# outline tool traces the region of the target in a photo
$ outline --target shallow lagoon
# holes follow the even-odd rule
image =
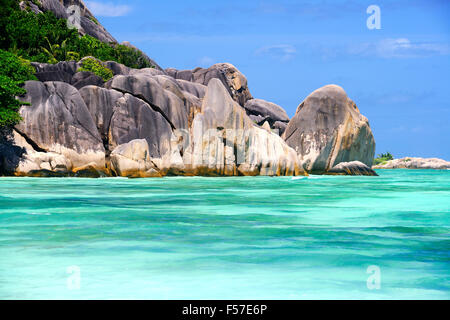
[[[138,179],[109,178],[101,179],[58,178],[0,178],[0,298],[51,299],[287,299],[417,299],[450,298],[450,170],[379,170],[380,177],[353,177],[313,176],[297,179],[289,177],[190,178]],[[380,271],[380,289],[368,290],[368,266],[378,266]],[[74,281],[78,269],[80,282]]]

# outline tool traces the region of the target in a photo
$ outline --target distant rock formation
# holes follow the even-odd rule
[[[380,164],[372,167],[375,169],[450,169],[450,162],[441,159],[435,158],[426,158],[408,157],[404,157],[406,158],[390,160],[383,164]]]
[[[375,141],[367,119],[361,115],[355,103],[350,99],[342,88],[336,85],[327,85],[311,93],[298,107],[295,115],[289,123],[283,136],[288,145],[295,150],[303,163],[304,169],[309,172],[322,174],[330,170],[339,163],[344,162],[360,161],[371,168],[375,151]]]

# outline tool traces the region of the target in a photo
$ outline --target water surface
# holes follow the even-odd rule
[[[66,178],[0,178],[0,299],[298,299],[450,299],[450,170],[379,170],[380,177],[350,177],[312,176],[303,179],[258,177],[243,177],[229,178],[175,177],[159,179],[130,179],[116,178],[94,179]],[[368,289],[368,266],[377,266],[380,271],[380,289]],[[70,273],[80,269],[80,289]]]

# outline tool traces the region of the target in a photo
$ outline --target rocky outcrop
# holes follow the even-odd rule
[[[68,160],[67,168],[71,169],[92,163],[102,170],[105,166],[105,152],[100,135],[79,92],[72,86],[62,82],[49,82],[27,81],[25,87],[27,93],[23,100],[31,104],[20,108],[20,113],[23,119],[14,129],[27,143],[27,148],[39,152],[50,152],[62,155]]]
[[[106,151],[112,151],[119,145],[124,144],[136,139],[146,139],[149,156],[160,157],[168,151],[168,146],[172,132],[170,124],[159,112],[154,110],[148,103],[127,93],[124,94],[115,90],[110,90],[93,86],[88,86],[80,90],[80,93],[83,98],[101,136]]]
[[[228,63],[220,63],[212,66],[207,69],[201,68],[196,68],[192,70],[177,70],[172,68],[166,69],[167,74],[173,77],[173,78],[202,84],[206,86],[208,85],[211,79],[219,79],[227,89],[232,98],[243,107],[248,100],[252,99],[247,83],[246,77],[234,66]]]
[[[58,81],[68,83],[72,83],[72,78],[77,71],[78,67],[76,61],[63,61],[56,64],[39,63],[33,62],[31,64],[36,70],[36,76],[38,80],[42,82],[51,81]]]
[[[364,176],[377,176],[377,173],[369,167],[361,162],[357,161],[353,161],[351,162],[344,162],[340,163],[332,168],[333,169],[328,170],[325,174],[330,175],[341,175]]]
[[[213,79],[208,84],[207,91],[202,106],[201,112],[196,115],[192,127],[192,140],[183,154],[184,163],[187,164],[187,171],[197,175],[267,175],[271,176],[282,175],[299,175],[305,173],[301,168],[294,150],[288,147],[278,135],[255,126],[242,107],[232,99],[220,80]]]
[[[42,82],[47,82],[51,81],[64,82],[73,85],[75,88],[80,89],[85,86],[90,85],[103,86],[104,82],[101,77],[98,76],[91,72],[83,71],[78,71],[81,66],[83,59],[79,62],[71,61],[66,61],[60,62],[56,64],[38,63],[34,62],[30,64],[37,70],[35,74],[38,80]]]
[[[92,177],[113,176],[136,177],[161,177],[169,175],[238,176],[264,175],[268,176],[307,175],[307,171],[315,173],[365,175],[374,175],[369,167],[373,158],[375,143],[367,120],[339,86],[327,86],[315,91],[301,104],[291,121],[281,106],[262,100],[253,98],[249,90],[246,77],[230,63],[220,63],[207,68],[197,68],[190,70],[162,69],[147,56],[140,57],[156,67],[136,70],[113,61],[100,62],[114,73],[114,77],[106,82],[92,72],[79,71],[85,57],[80,62],[71,61],[54,64],[33,63],[38,81],[29,81],[24,85],[28,94],[20,99],[29,103],[19,110],[24,120],[0,144],[0,174],[42,177]],[[117,43],[97,21],[80,0],[41,0],[39,4],[30,4],[32,12],[51,11],[61,18],[72,16],[73,10],[80,8],[81,19],[79,29],[80,34],[88,34],[102,41]],[[122,44],[137,50],[129,42]]]
[[[163,177],[151,160],[149,146],[145,139],[136,139],[117,147],[111,154],[111,166],[116,175],[120,176],[129,177]]]
[[[23,1],[19,4],[23,10],[28,5],[34,13],[38,14],[46,11],[50,11],[54,13],[56,17],[63,19],[67,19],[79,14],[79,19],[73,20],[74,18],[70,19],[73,21],[73,25],[77,26],[79,33],[83,35],[87,34],[103,42],[109,43],[110,42],[115,43],[117,42],[105,28],[101,25],[100,25],[96,19],[81,0],[41,0],[34,3],[30,1]]]
[[[255,123],[259,125],[263,125],[267,120],[272,130],[276,131],[279,135],[283,134],[286,128],[289,121],[289,117],[283,108],[273,103],[260,99],[251,99],[246,102],[244,106],[247,113]]]
[[[118,44],[116,40],[98,21],[86,6],[82,0],[41,0],[34,3],[30,1],[20,1],[20,8],[23,10],[30,8],[32,12],[37,14],[48,11],[52,12],[59,18],[68,20],[73,28],[77,28],[80,35],[89,35],[103,42],[115,45]],[[120,44],[138,51],[141,55],[138,59],[137,63],[141,63],[143,62],[138,60],[143,60],[149,63],[157,70],[165,74],[165,71],[152,59],[139,49],[126,40]],[[42,81],[60,81],[62,80],[50,79]]]
[[[181,97],[169,90],[164,89],[155,78],[147,76],[143,74],[128,76],[116,76],[106,84],[106,87],[112,89],[135,96],[139,98],[147,103],[156,110],[170,123],[173,128],[182,129],[187,129],[188,125],[188,119],[189,111]]]
[[[359,161],[371,168],[375,149],[375,141],[367,119],[359,111],[356,105],[347,95],[341,87],[334,85],[328,85],[315,91],[306,98],[298,107],[295,115],[289,123],[283,136],[288,145],[294,149],[303,163],[303,167],[309,172],[316,173],[325,173],[341,162]]]
[[[374,169],[442,169],[440,170],[450,169],[450,162],[441,159],[435,158],[426,158],[408,157],[404,157],[406,158],[390,160],[385,163],[373,166]]]

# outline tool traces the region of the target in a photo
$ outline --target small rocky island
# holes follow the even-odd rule
[[[33,63],[38,81],[27,81],[24,86],[27,94],[20,99],[28,103],[20,108],[21,122],[15,126],[0,146],[0,172],[5,175],[28,176],[87,176],[162,177],[167,175],[204,176],[286,176],[314,174],[377,175],[371,168],[375,151],[375,141],[368,121],[342,88],[336,85],[327,85],[313,92],[300,103],[292,120],[277,104],[252,97],[246,78],[233,64],[221,63],[209,67],[190,70],[163,69],[150,58],[153,68],[134,69],[113,61],[104,62],[92,57],[85,57],[77,61],[61,61],[55,64]],[[92,15],[81,1],[72,1],[84,7],[80,33],[88,34],[102,41],[116,41],[101,25],[92,22]],[[66,1],[47,1],[41,3],[40,7],[32,8],[35,12],[49,10],[63,18],[67,8]],[[112,78],[106,81],[94,73],[83,70],[84,62],[93,60],[112,71]]]
[[[450,169],[450,162],[441,159],[435,158],[424,158],[410,157],[406,157],[401,159],[396,159],[390,160],[380,164],[373,166],[373,169],[436,169],[441,170]]]

